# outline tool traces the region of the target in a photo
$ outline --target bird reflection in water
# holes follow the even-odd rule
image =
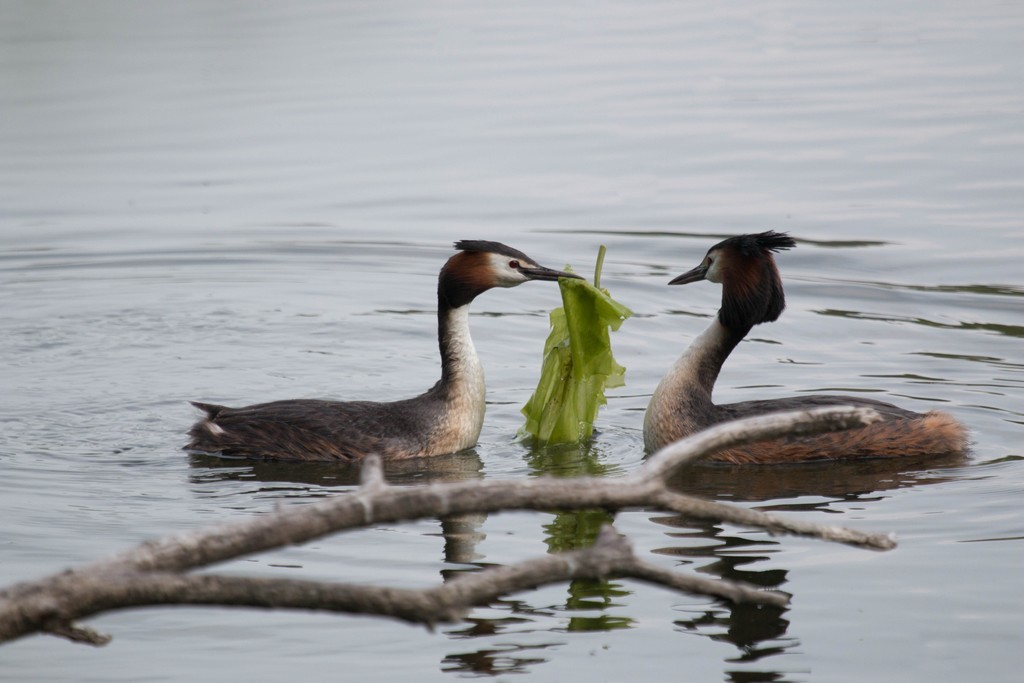
[[[296,462],[271,460],[237,459],[194,453],[189,456],[192,469],[191,480],[200,496],[207,492],[206,485],[227,481],[259,483],[256,494],[270,494],[277,498],[320,498],[339,493],[339,489],[359,486],[362,463]],[[482,476],[482,462],[475,448],[446,455],[383,462],[385,480],[392,486],[421,485],[439,482],[453,482],[478,479]],[[450,563],[468,563],[480,558],[475,548],[485,537],[482,527],[487,517],[487,513],[464,513],[445,516],[439,519],[444,543],[444,560]],[[212,490],[212,495],[223,496],[223,488],[218,486]],[[247,488],[244,493],[250,497],[254,492]],[[442,576],[447,578],[449,573],[442,570]]]
[[[757,564],[763,565],[777,549],[778,543],[770,540],[753,540],[725,531],[721,526],[676,516],[652,517],[655,523],[671,528],[666,535],[686,542],[682,545],[656,549],[655,553],[678,558],[682,564],[691,565],[694,571],[714,577],[748,584],[766,589],[778,589],[786,583],[788,570],[779,568],[756,569]],[[715,601],[687,609],[688,616],[675,622],[683,630],[735,645],[740,654],[729,661],[751,662],[782,653],[797,644],[796,637],[787,636],[789,622],[785,617],[786,609],[781,607]]]
[[[756,510],[775,512],[810,512],[842,514],[851,502],[860,507],[887,498],[885,492],[907,487],[937,484],[953,479],[942,470],[964,463],[965,457],[952,455],[939,460],[929,456],[916,461],[883,459],[774,466],[699,465],[683,470],[669,483],[672,489],[685,494],[722,501],[757,503]],[[782,546],[762,532],[731,531],[715,523],[691,519],[678,515],[657,515],[651,521],[671,529],[665,533],[680,543],[653,551],[659,554],[675,557],[699,573],[779,591],[785,586],[789,571],[772,559]],[[730,666],[760,662],[760,668],[773,657],[785,653],[799,644],[798,635],[790,634],[786,608],[716,602],[688,608],[688,616],[675,622],[682,631],[733,644],[739,652],[725,661],[729,680],[745,683],[790,680],[789,673],[771,668],[730,670]]]

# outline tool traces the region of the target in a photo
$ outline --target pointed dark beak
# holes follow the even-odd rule
[[[704,280],[708,270],[708,266],[704,265],[700,265],[676,277],[669,281],[668,285],[678,285],[687,284],[699,281]]]
[[[535,268],[522,267],[518,270],[530,280],[556,281],[560,278],[583,279],[582,277],[576,274],[547,268],[539,266]]]

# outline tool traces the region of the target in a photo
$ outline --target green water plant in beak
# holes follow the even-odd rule
[[[520,433],[531,436],[538,445],[581,442],[590,439],[599,406],[606,403],[605,389],[624,385],[625,368],[616,362],[611,351],[610,331],[617,330],[633,311],[612,299],[607,290],[600,288],[600,276],[606,249],[603,244],[599,251],[593,285],[583,279],[560,278],[558,282],[563,304],[550,313],[551,330],[545,344],[541,375],[536,390],[521,411],[527,419]]]

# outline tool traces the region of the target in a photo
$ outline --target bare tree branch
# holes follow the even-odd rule
[[[491,568],[436,587],[417,591],[307,581],[181,574],[186,571],[245,555],[309,541],[337,531],[376,524],[475,512],[557,509],[655,507],[694,517],[765,529],[770,532],[803,535],[875,549],[889,549],[896,545],[892,537],[786,520],[772,515],[674,493],[666,487],[664,479],[688,463],[724,448],[793,433],[811,433],[856,427],[878,418],[871,410],[829,408],[766,416],[720,425],[670,445],[652,456],[636,474],[617,479],[543,477],[529,480],[456,482],[419,487],[390,487],[385,483],[379,458],[367,458],[359,490],[347,495],[238,522],[155,540],[91,565],[0,591],[0,642],[41,631],[99,645],[110,638],[73,624],[75,620],[110,610],[143,605],[182,604],[284,608],[374,614],[427,624],[458,619],[469,608],[515,591],[574,578],[630,577],[680,590],[732,600],[784,604],[786,596],[735,584],[679,574],[645,563],[634,556],[626,539],[607,529],[593,548],[551,555],[506,567]]]
[[[881,417],[876,411],[866,408],[838,407],[819,408],[775,413],[719,424],[672,443],[653,454],[636,476],[642,479],[665,479],[684,466],[722,450],[786,436],[802,436],[845,430],[870,424],[879,421]]]

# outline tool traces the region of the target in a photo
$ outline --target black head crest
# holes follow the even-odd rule
[[[762,233],[741,235],[729,238],[715,245],[711,250],[722,249],[735,249],[742,255],[748,257],[756,257],[766,253],[772,253],[796,247],[796,241],[787,234],[770,230]]]
[[[531,262],[533,261],[522,252],[499,242],[482,240],[461,240],[454,243],[455,249],[467,252],[480,252],[500,254],[515,259]]]

